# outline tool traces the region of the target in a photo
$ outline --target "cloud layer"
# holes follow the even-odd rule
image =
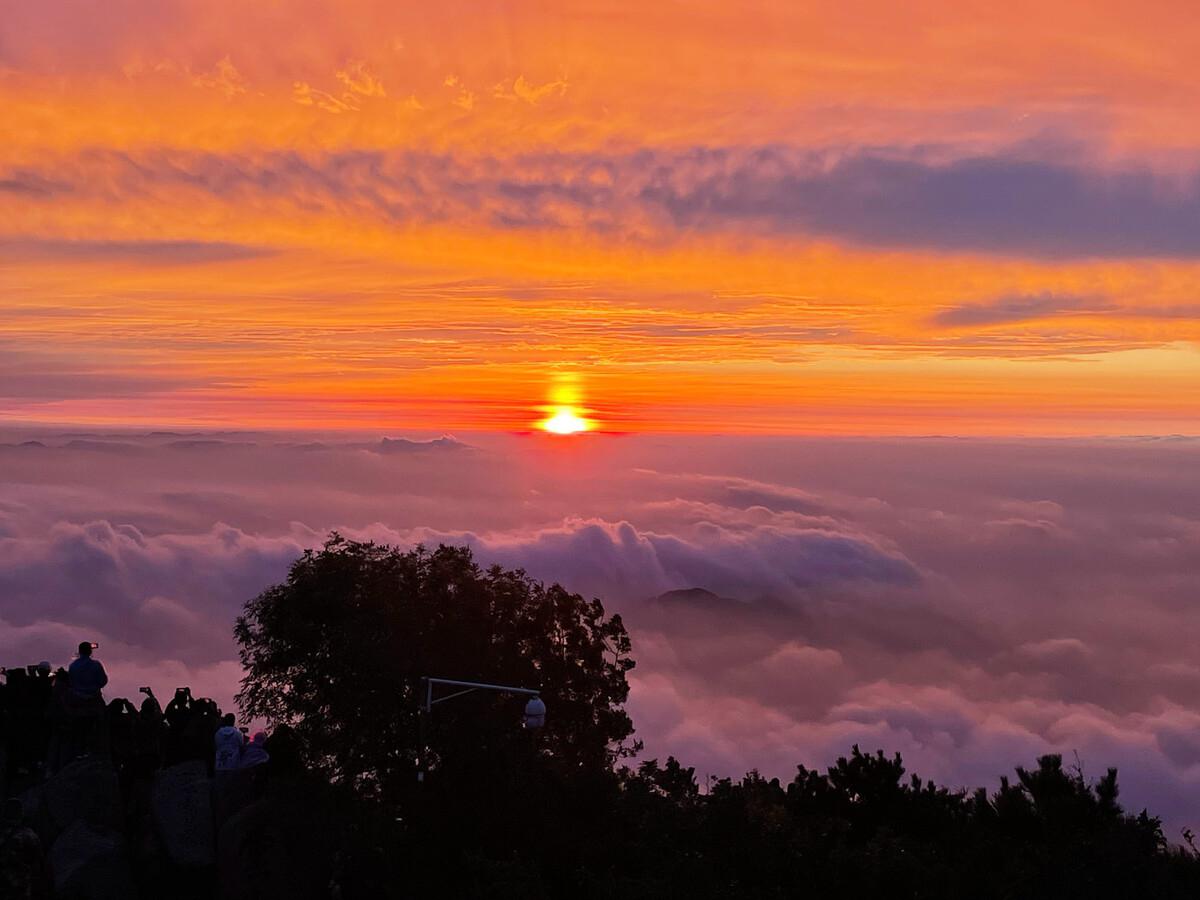
[[[100,642],[117,691],[186,682],[227,701],[238,679],[229,627],[242,602],[282,576],[301,549],[319,544],[328,530],[399,543],[469,542],[481,561],[517,566],[602,599],[631,623],[637,660],[630,709],[650,754],[676,753],[712,775],[754,767],[785,777],[795,763],[820,764],[853,742],[900,750],[917,770],[953,785],[985,783],[1041,751],[1078,752],[1088,772],[1120,765],[1126,798],[1186,825],[1200,795],[1200,715],[1193,710],[1200,674],[1190,651],[1199,637],[1189,605],[1199,589],[1200,491],[1191,478],[1200,445],[1188,440],[1017,442],[596,438],[565,446],[549,438],[473,435],[466,442],[418,440],[402,445],[336,435],[47,433],[26,430],[5,435],[0,513],[0,647],[7,662],[66,661],[71,646],[90,635]]]

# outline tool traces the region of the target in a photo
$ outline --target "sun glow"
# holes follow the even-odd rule
[[[548,432],[563,435],[574,434],[588,431],[593,427],[591,422],[579,415],[573,407],[558,407],[552,415],[539,423],[539,427]]]

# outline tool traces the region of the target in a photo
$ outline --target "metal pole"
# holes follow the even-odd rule
[[[514,686],[483,683],[441,678],[428,677],[423,680],[428,684],[427,706],[450,699],[456,694],[434,700],[432,698],[432,686],[436,684],[454,687],[461,687],[470,690],[478,689],[521,694],[535,696],[540,694],[540,689],[533,689]]]
[[[417,770],[417,783],[423,783],[427,764],[428,719],[431,709],[432,686],[427,678],[421,678],[421,689],[424,697],[419,706],[418,716],[419,720],[419,736]]]
[[[428,764],[427,750],[429,721],[433,705],[457,697],[475,690],[490,690],[505,693],[523,694],[536,697],[540,695],[540,690],[520,687],[431,677],[422,677],[420,683],[423,696],[419,708],[419,738],[417,782],[424,782]],[[434,684],[462,688],[462,690],[435,700],[433,696]]]

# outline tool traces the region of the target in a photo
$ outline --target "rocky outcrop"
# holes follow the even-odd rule
[[[38,792],[41,809],[55,833],[61,832],[78,822],[84,822],[93,830],[101,833],[120,830],[122,817],[122,802],[117,775],[109,763],[96,759],[85,758],[70,763],[45,782]]]
[[[151,801],[152,813],[155,829],[171,862],[183,867],[203,867],[213,865],[215,860],[214,826],[211,797],[211,786],[204,763],[192,760],[165,769],[156,774]]]
[[[248,806],[231,817],[220,830],[218,852],[218,878],[222,900],[260,900],[264,897],[287,897],[308,896],[313,893],[312,884],[305,885],[301,869],[290,856],[286,831],[287,823],[282,821],[278,811],[270,802],[261,801]]]
[[[238,769],[225,773],[220,773],[212,780],[212,807],[216,830],[218,834],[224,823],[241,810],[255,802],[262,795],[262,780],[258,768]]]
[[[96,831],[85,820],[81,819],[68,826],[59,836],[50,850],[49,859],[54,876],[55,892],[57,896],[83,900],[126,900],[136,894],[122,838],[115,834]]]

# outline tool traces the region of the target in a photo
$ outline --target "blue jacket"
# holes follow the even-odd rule
[[[81,656],[71,663],[68,671],[70,691],[78,697],[90,698],[99,696],[102,688],[108,683],[107,675],[102,664],[94,658]]]

